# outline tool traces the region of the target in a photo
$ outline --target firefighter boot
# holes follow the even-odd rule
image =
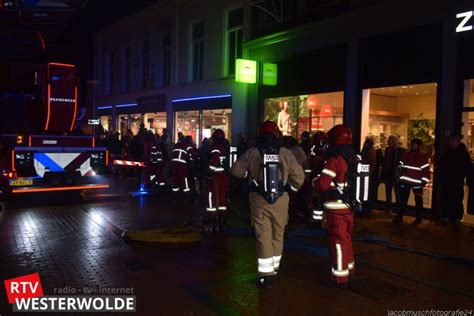
[[[209,233],[214,233],[215,229],[217,216],[213,215],[206,214],[203,218],[203,222],[202,220],[203,226],[203,231]]]

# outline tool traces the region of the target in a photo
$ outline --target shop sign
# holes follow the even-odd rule
[[[252,84],[256,83],[257,73],[257,62],[255,61],[243,59],[237,59],[236,62],[236,79],[235,77],[236,82],[248,83],[252,83]]]
[[[318,106],[318,99],[316,95],[311,95],[307,98],[306,103],[306,107],[310,110],[316,110]]]
[[[88,121],[88,125],[98,125],[100,124],[100,120],[98,119],[89,119]]]
[[[264,63],[263,65],[262,84],[265,85],[272,86],[276,86],[277,84],[277,71],[278,67],[277,64],[271,63]]]
[[[331,117],[333,114],[333,107],[330,105],[324,105],[320,108],[319,115],[319,116],[324,118]]]
[[[473,28],[473,26],[469,24],[468,24],[473,15],[474,11],[466,11],[468,12],[458,13],[456,16],[457,19],[462,19],[458,25],[456,29],[457,34],[458,33],[460,32],[471,31]]]

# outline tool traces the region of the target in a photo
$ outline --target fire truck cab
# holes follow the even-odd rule
[[[78,110],[78,85],[75,65],[55,63],[48,63],[41,69],[34,73],[32,88],[14,92],[8,91],[0,92],[0,203],[13,195],[37,192],[61,191],[108,188],[108,184],[98,175],[105,170],[108,158],[106,148],[95,146],[95,139],[93,135],[87,136],[77,136],[74,131]]]

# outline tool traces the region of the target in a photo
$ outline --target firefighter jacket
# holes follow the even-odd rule
[[[211,173],[211,174],[218,173],[222,173],[226,170],[225,166],[225,162],[229,154],[223,144],[213,143],[211,147],[209,158],[209,169]]]
[[[246,151],[233,165],[231,169],[232,175],[239,178],[245,178],[249,175],[249,180],[253,182],[257,185],[263,183],[263,160],[259,150],[254,147]],[[279,152],[280,168],[282,179],[293,191],[296,191],[303,185],[305,177],[304,172],[300,164],[299,165],[291,151],[285,148],[280,148]]]
[[[316,145],[313,145],[311,149],[311,154],[309,160],[309,165],[313,175],[315,176],[320,174],[324,167],[325,163],[325,161],[324,152],[322,148]]]
[[[185,142],[177,142],[179,143],[175,144],[172,150],[171,159],[172,162],[176,162],[186,164],[188,164],[189,160],[189,156],[188,147],[191,147]]]
[[[414,187],[420,187],[424,186],[429,182],[430,178],[430,173],[429,156],[419,150],[406,152],[400,162],[400,173],[399,180],[401,184],[410,185]]]
[[[155,142],[151,142],[147,141],[146,143],[145,141],[144,154],[144,158],[145,164],[146,166],[161,163],[163,162],[163,154],[161,148],[161,146]]]
[[[336,155],[328,158],[321,172],[320,176],[313,179],[313,185],[317,192],[327,192],[328,196],[324,204],[325,209],[334,212],[339,212],[346,213],[350,211],[348,205],[338,198],[341,195],[337,188],[344,189],[347,185],[346,174],[348,170],[348,164],[342,155]]]

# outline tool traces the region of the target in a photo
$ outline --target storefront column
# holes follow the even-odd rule
[[[442,65],[441,66],[440,98],[439,98],[437,118],[439,118],[439,126],[437,138],[438,140],[438,149],[441,153],[444,152],[447,147],[449,140],[449,136],[456,132],[456,128],[455,124],[456,120],[456,109],[463,105],[457,103],[457,94],[462,96],[463,85],[457,87],[457,75],[456,71],[457,65],[457,49],[456,24],[457,20],[453,18],[445,22],[443,29]]]
[[[344,111],[343,120],[345,125],[352,129],[353,135],[353,143],[356,148],[360,148],[361,132],[361,93],[359,81],[359,72],[360,68],[359,66],[358,39],[353,39],[348,42],[347,53],[347,60],[346,81],[344,95]]]
[[[443,27],[441,77],[440,84],[438,89],[439,95],[437,114],[438,125],[436,139],[436,156],[435,160],[439,160],[440,156],[444,153],[448,146],[449,140],[449,136],[461,131],[456,131],[457,127],[455,125],[457,108],[462,106],[462,104],[457,104],[458,96],[462,97],[463,84],[457,87],[457,51],[456,24],[457,20],[453,18],[445,21]],[[433,207],[433,217],[438,220],[441,216],[441,207],[440,188],[440,184],[439,172],[435,172],[434,176]]]

